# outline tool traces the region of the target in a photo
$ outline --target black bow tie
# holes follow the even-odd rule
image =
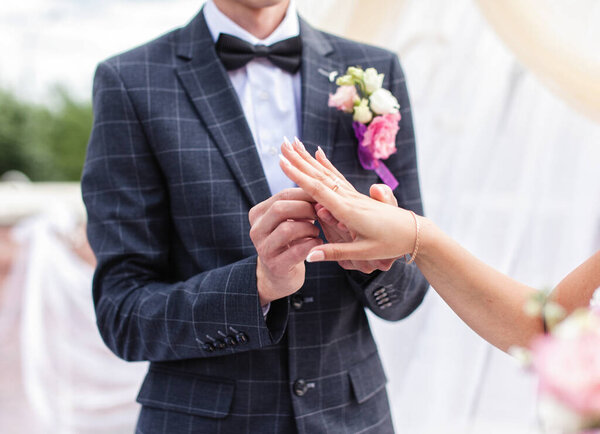
[[[226,69],[231,70],[237,69],[242,67],[255,58],[260,57],[266,58],[274,65],[290,73],[294,73],[300,68],[302,47],[301,40],[299,36],[286,39],[269,46],[261,45],[254,45],[232,35],[220,33],[216,46],[216,51]]]

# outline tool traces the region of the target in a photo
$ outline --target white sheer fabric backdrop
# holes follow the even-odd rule
[[[394,29],[381,23],[389,32],[387,38],[379,34],[387,47],[399,50],[411,93],[416,128],[423,196],[427,215],[480,258],[513,277],[539,288],[552,287],[567,273],[600,247],[600,126],[578,114],[552,94],[519,64],[494,33],[471,1],[418,0],[407,1]],[[466,327],[432,290],[420,310],[400,324],[390,324],[373,317],[371,321],[390,381],[388,387],[397,431],[414,433],[445,432],[466,432],[475,426],[476,432],[515,432],[519,430],[536,430],[536,380],[520,369],[510,357],[490,346]]]
[[[22,222],[14,231],[23,251],[15,266],[17,270],[26,270],[22,280],[21,327],[22,374],[26,395],[32,407],[50,433],[133,433],[139,407],[134,400],[147,368],[146,363],[127,363],[114,356],[103,343],[96,328],[91,295],[92,268],[72,252],[68,242],[77,229],[76,221],[71,214],[61,209]]]

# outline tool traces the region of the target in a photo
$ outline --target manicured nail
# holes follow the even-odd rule
[[[318,250],[310,252],[306,259],[306,262],[317,262],[322,261],[326,258],[322,250]]]
[[[328,160],[324,152],[320,146],[318,146],[318,148],[317,153],[321,153],[320,154],[324,159],[328,161]]]
[[[294,144],[296,144],[300,150],[305,150],[305,148],[301,141],[295,136],[294,139]]]
[[[284,165],[291,167],[291,164],[287,158],[281,154],[279,154],[279,157],[281,161],[282,161]]]
[[[284,136],[284,140],[283,145],[288,151],[293,151],[293,148],[290,142],[286,136]]]

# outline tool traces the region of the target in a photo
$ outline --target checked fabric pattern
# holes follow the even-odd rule
[[[256,252],[249,238],[248,210],[271,194],[243,112],[200,12],[188,25],[136,49],[100,63],[94,81],[94,123],[82,180],[83,197],[88,211],[88,237],[99,262],[92,286],[99,330],[108,347],[122,359],[152,361],[137,401],[143,404],[137,430],[143,433],[184,433],[207,432],[238,433],[393,432],[385,388],[386,380],[364,311],[365,306],[383,318],[396,321],[409,315],[421,302],[428,285],[416,268],[397,261],[390,271],[369,276],[343,270],[336,263],[307,264],[306,283],[296,295],[274,302],[265,321],[260,308],[255,278]],[[386,84],[400,100],[403,116],[396,154],[385,162],[401,184],[395,192],[400,205],[422,214],[411,113],[403,76],[397,58],[389,52],[342,39],[317,31],[301,20],[302,56],[302,139],[311,153],[319,145],[357,188],[366,193],[377,177],[359,166],[350,119],[327,107],[328,93],[335,91],[325,74],[333,70],[344,71],[348,65],[373,66],[386,74]],[[389,301],[381,303],[382,287]]]

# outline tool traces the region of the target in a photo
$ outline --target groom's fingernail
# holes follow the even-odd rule
[[[323,251],[318,250],[310,253],[309,254],[306,259],[306,262],[316,262],[323,261],[325,258]]]

